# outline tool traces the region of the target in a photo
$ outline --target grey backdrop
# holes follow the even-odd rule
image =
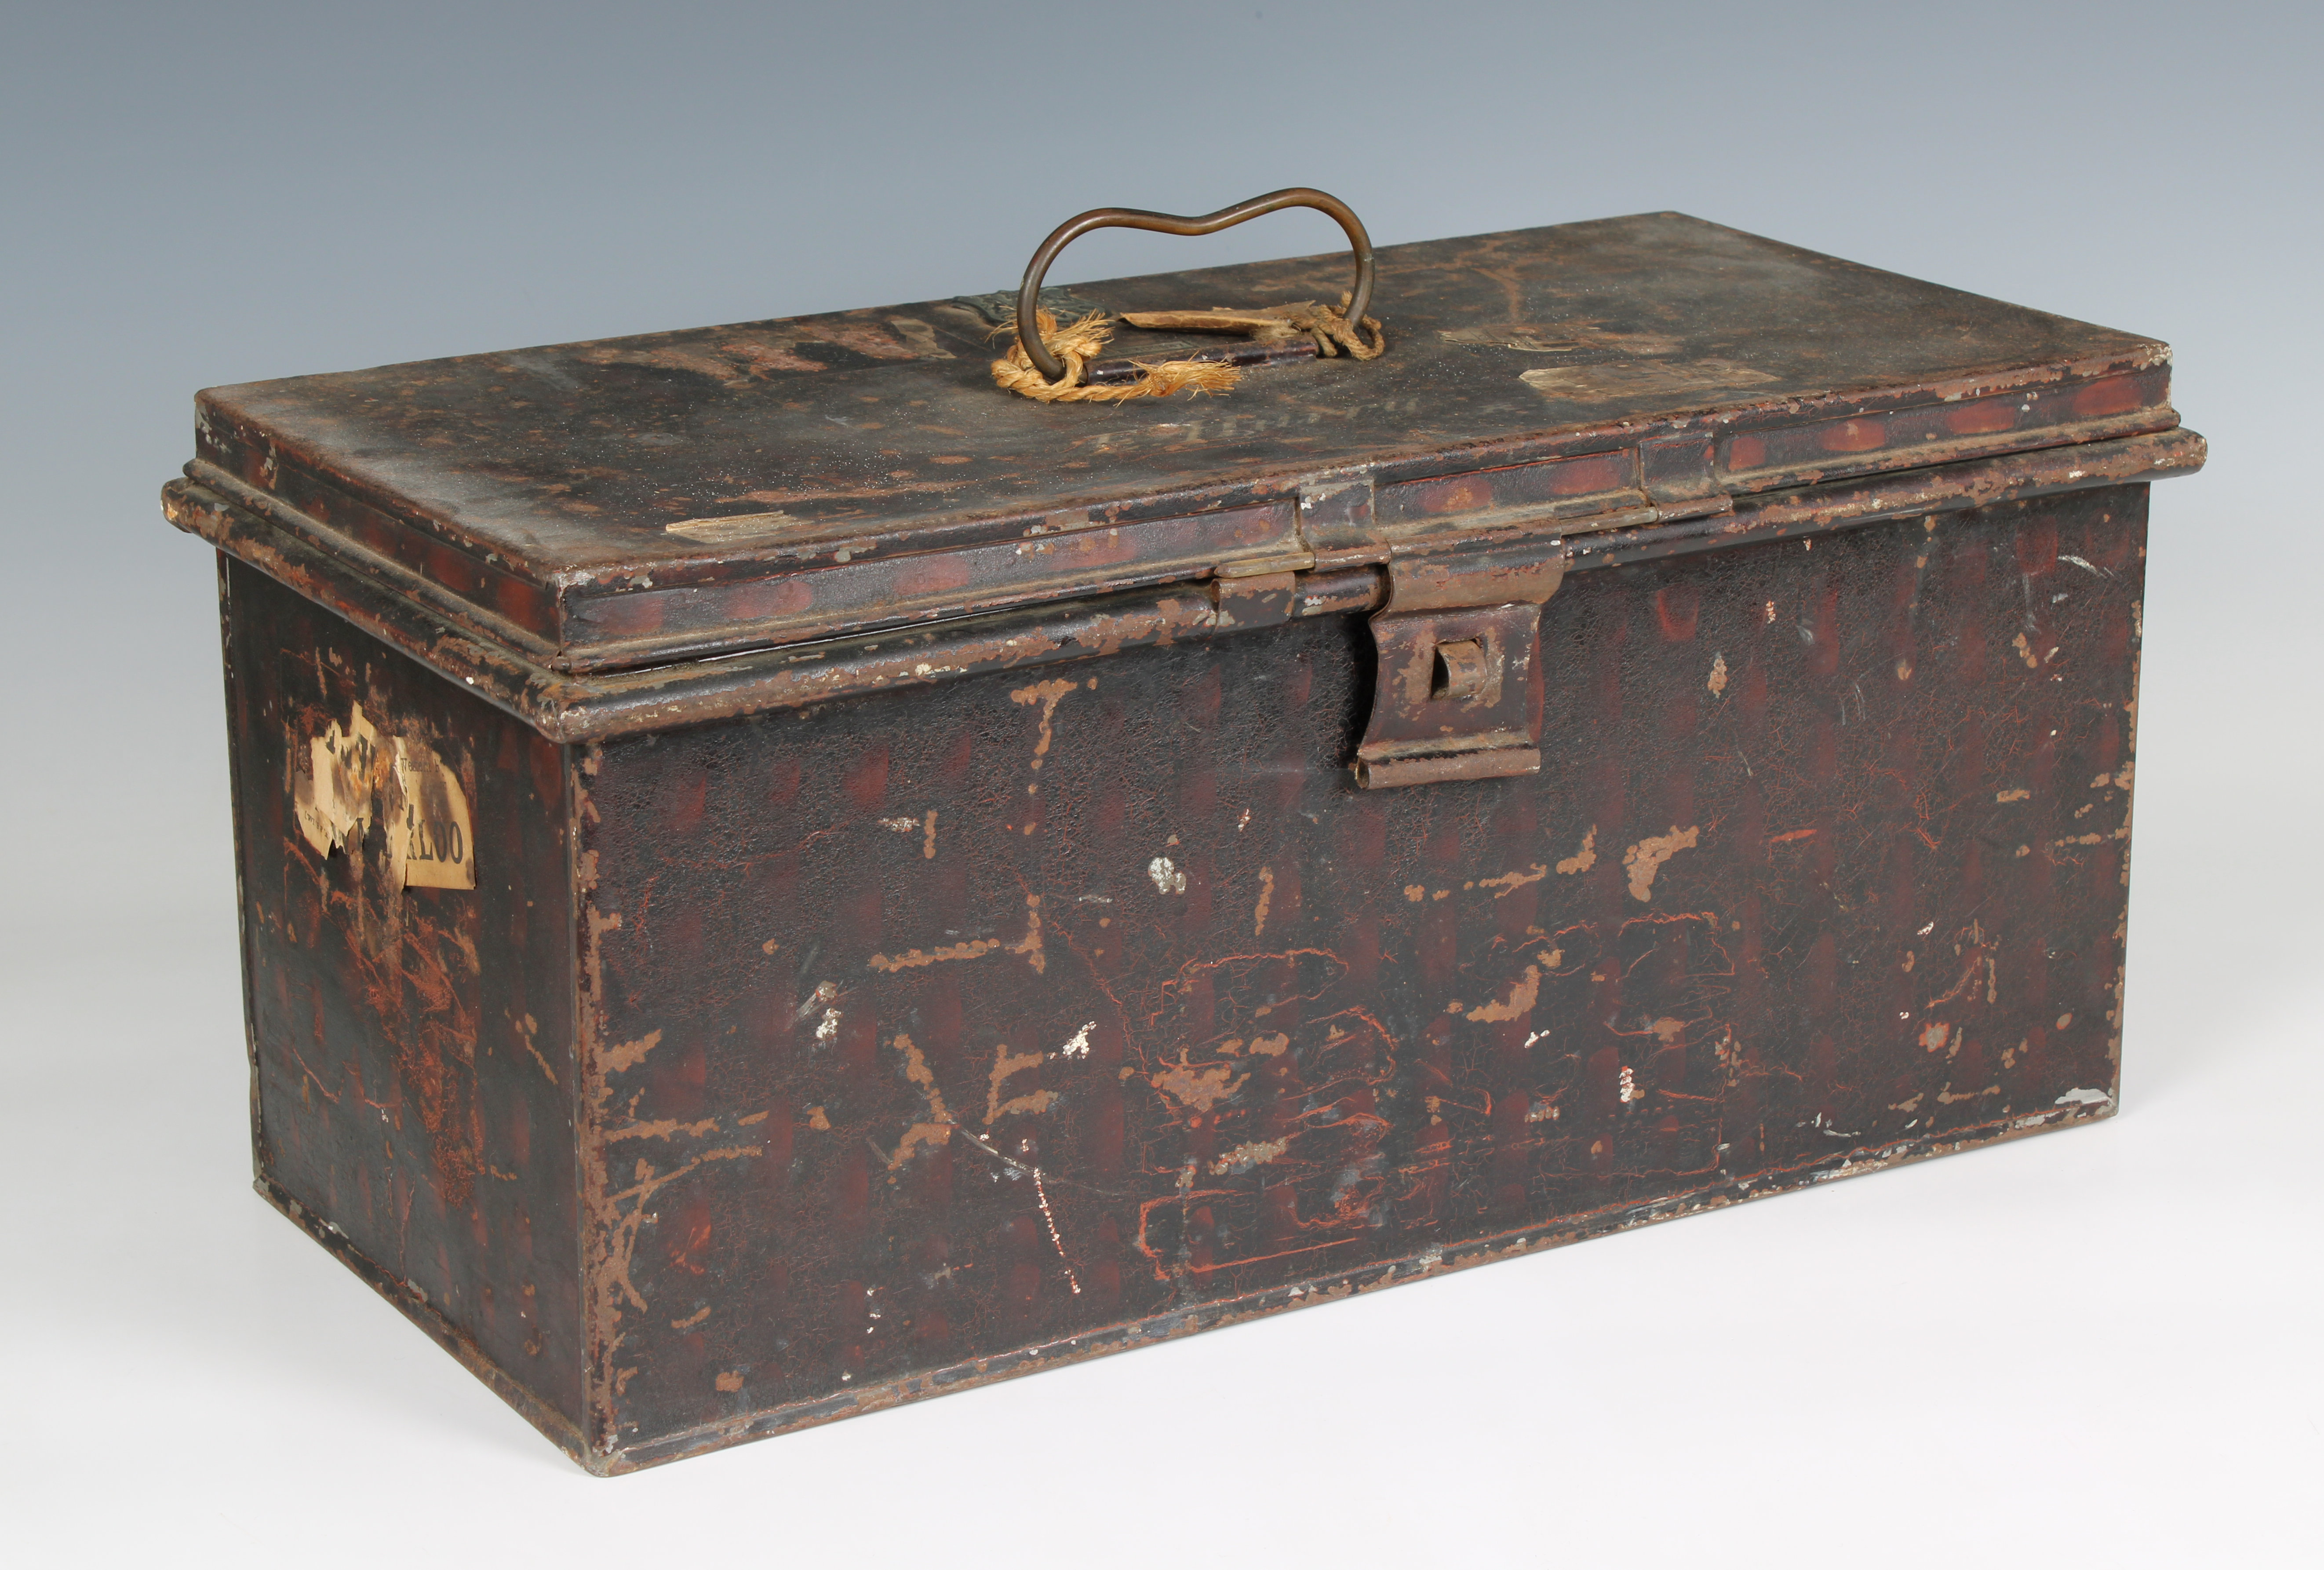
[[[6,847],[0,905],[0,1144],[11,1175],[0,1256],[0,1519],[17,1563],[383,1564],[905,1562],[952,1565],[1673,1564],[2313,1564],[2323,1442],[2312,1152],[2318,1145],[2318,724],[2319,7],[2312,5],[12,5],[0,11],[0,439]],[[2210,470],[2159,489],[2151,559],[2124,1113],[2112,1122],[1564,1251],[607,1482],[593,1482],[250,1193],[210,558],[158,520],[153,493],[189,453],[189,392],[199,384],[1005,287],[1052,223],[1100,203],[1195,211],[1289,182],[1345,195],[1385,243],[1671,207],[1840,254],[2173,341],[2180,408],[2215,441]],[[1326,222],[1301,213],[1199,243],[1106,234],[1074,247],[1056,281],[1329,247]]]

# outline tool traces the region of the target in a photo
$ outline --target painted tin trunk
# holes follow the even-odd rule
[[[2110,1113],[2116,1083],[2146,481],[2201,462],[2170,408],[2161,346],[1662,216],[1383,251],[1380,361],[1265,365],[1219,402],[1099,410],[1019,401],[983,381],[982,319],[960,302],[407,366],[206,393],[202,457],[168,494],[171,518],[220,547],[259,1188],[594,1471],[615,1472],[1250,1316]],[[1317,297],[1341,264],[1327,257],[1086,287],[1147,309]]]

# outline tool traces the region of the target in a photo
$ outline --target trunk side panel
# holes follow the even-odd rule
[[[473,1364],[497,1368],[530,1416],[533,1402],[579,1423],[581,1384],[571,1033],[573,968],[563,758],[560,748],[256,571],[235,562],[228,568],[229,697],[262,1189]],[[475,890],[397,886],[390,873],[384,825],[375,820],[348,844],[318,854],[292,811],[298,776],[312,774],[311,740],[351,725],[356,705],[379,735],[423,742],[459,779],[473,817]]]

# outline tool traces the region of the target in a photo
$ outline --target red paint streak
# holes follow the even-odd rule
[[[1834,1094],[1837,1089],[1837,1053],[1835,1045],[1830,1034],[1818,1033],[1811,1039],[1809,1077],[1812,1089],[1817,1099],[1818,1112],[1827,1124],[1831,1122],[1835,1109]]]
[[[1736,688],[1735,701],[1749,725],[1755,730],[1764,718],[1768,700],[1768,680],[1766,669],[1755,659],[1745,670]]]
[[[1822,1015],[1831,1011],[1837,997],[1838,959],[1834,935],[1828,930],[1819,934],[1810,947],[1804,970],[1808,1009],[1812,1014]]]
[[[661,630],[667,601],[666,594],[635,593],[587,598],[574,604],[575,620],[585,622],[598,637],[615,639],[644,635]]]
[[[1577,495],[1623,488],[1630,483],[1631,457],[1628,452],[1576,458],[1537,466],[1547,470],[1548,490],[1554,495]]]
[[[1947,429],[1957,435],[1992,434],[2008,430],[2015,425],[2020,411],[2014,398],[1995,398],[1969,402],[1947,412],[1943,420]]]
[[[1805,665],[1811,675],[1828,680],[1836,674],[1840,655],[1840,630],[1839,626],[1840,586],[1836,575],[1823,575],[1812,588],[1812,642],[1807,649]]]
[[[1470,475],[1446,480],[1416,483],[1406,489],[1411,510],[1430,514],[1486,510],[1492,505],[1491,484],[1486,475]]]
[[[755,1164],[765,1186],[779,1195],[788,1189],[796,1118],[789,1098],[778,1096],[766,1104],[767,1116],[760,1126],[763,1159]]]
[[[2146,400],[2140,383],[2143,378],[2135,374],[2125,374],[2098,380],[2079,390],[2070,402],[2075,415],[2089,419],[2127,413],[2144,406]]]
[[[687,1119],[698,1115],[704,1106],[706,1080],[706,1057],[703,1043],[696,1038],[663,1048],[650,1076],[652,1090],[650,1105],[653,1113],[662,1116]]]
[[[1119,1174],[1123,1162],[1126,1131],[1124,1099],[1117,1088],[1108,1085],[1090,1096],[1083,1130],[1085,1153],[1092,1169],[1102,1178]]]
[[[1385,860],[1387,845],[1387,808],[1374,799],[1367,798],[1340,808],[1337,838],[1337,859],[1350,867],[1367,872],[1378,869]]]
[[[671,1266],[697,1277],[706,1273],[701,1258],[707,1251],[714,1233],[708,1197],[696,1193],[674,1207],[676,1214],[667,1223],[668,1251]]]
[[[853,1004],[843,1011],[837,1046],[840,1066],[848,1075],[868,1076],[873,1072],[879,1026],[878,1016],[872,1008]]]
[[[1695,638],[1699,618],[1701,590],[1699,584],[1686,583],[1667,586],[1656,590],[1654,596],[1655,608],[1662,636],[1667,642],[1685,642]]]
[[[890,762],[888,747],[883,743],[869,748],[858,757],[844,776],[843,788],[856,809],[866,815],[877,814],[884,805],[888,785]]]
[[[736,586],[724,592],[725,610],[733,620],[752,620],[798,615],[813,608],[812,574],[802,574]]]
[[[769,771],[766,799],[769,806],[779,809],[789,808],[795,799],[802,778],[802,764],[796,755],[788,753],[775,760]]]
[[[2044,576],[2055,569],[2058,558],[2058,539],[2054,518],[2041,515],[2016,531],[2015,546],[2019,570],[2028,577]]]
[[[868,1152],[860,1141],[852,1141],[844,1148],[831,1186],[832,1215],[843,1237],[861,1237],[868,1223],[871,1187]],[[860,1295],[854,1307],[860,1316]]]
[[[867,882],[847,892],[836,901],[835,924],[847,941],[869,953],[881,949],[885,936],[882,891],[879,882]]]
[[[1821,781],[1831,781],[1839,775],[1839,726],[1833,716],[1819,713],[1812,722],[1812,736],[1810,771],[1812,777]]]
[[[913,598],[945,593],[968,586],[973,579],[973,562],[964,554],[935,553],[905,558],[887,565],[886,576],[890,579],[890,591],[895,598]]]
[[[1838,453],[1854,453],[1874,450],[1886,445],[1887,434],[1885,421],[1877,419],[1861,418],[1840,422],[1824,429],[1817,439],[1823,450]]]

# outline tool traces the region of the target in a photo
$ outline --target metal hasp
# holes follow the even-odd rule
[[[1539,635],[1542,607],[1563,581],[1568,556],[1561,540],[1545,540],[1489,550],[1391,558],[1387,603],[1369,619],[1377,649],[1377,672],[1370,716],[1352,768],[1359,787],[1370,789],[1537,773],[1543,694]]]

